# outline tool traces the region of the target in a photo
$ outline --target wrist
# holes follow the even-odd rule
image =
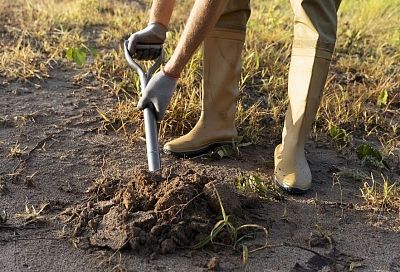
[[[173,79],[178,80],[180,77],[180,73],[177,73],[173,71],[169,70],[167,66],[163,67],[162,68],[162,72],[167,76]]]
[[[161,28],[166,32],[168,31],[168,27],[167,24],[161,23],[163,22],[155,21],[151,21],[147,24],[150,25],[154,24]]]

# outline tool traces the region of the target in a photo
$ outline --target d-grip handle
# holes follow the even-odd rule
[[[162,44],[137,44],[136,46],[135,44],[133,55],[134,59],[139,60],[156,60],[162,54],[162,50],[163,48]]]
[[[146,86],[148,81],[154,73],[161,65],[163,61],[164,55],[164,53],[162,45],[137,45],[136,47],[140,48],[143,47],[150,48],[152,47],[161,49],[161,53],[155,61],[153,65],[149,68],[147,72],[145,73],[143,68],[136,62],[131,54],[128,49],[128,45],[129,41],[127,39],[124,43],[124,54],[129,66],[135,70],[139,75],[141,84],[141,88],[143,92]]]

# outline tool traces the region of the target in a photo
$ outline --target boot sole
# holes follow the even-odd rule
[[[184,151],[174,151],[163,148],[163,152],[168,155],[172,155],[176,157],[183,158],[189,158],[197,156],[203,155],[214,149],[225,145],[229,145],[232,144],[232,141],[228,141],[230,142],[225,142],[213,143],[201,148],[196,150]]]
[[[302,189],[291,187],[283,185],[275,178],[274,179],[274,180],[276,184],[280,189],[286,193],[293,195],[302,195],[306,194],[309,190],[309,189],[304,190]]]

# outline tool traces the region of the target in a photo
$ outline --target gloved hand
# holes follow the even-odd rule
[[[129,41],[128,46],[128,50],[132,56],[136,59],[141,60],[149,60],[157,58],[160,54],[160,50],[148,49],[134,50],[136,49],[136,45],[140,44],[144,45],[149,44],[163,44],[166,38],[166,34],[167,30],[164,26],[158,23],[150,23],[147,27],[140,31],[133,33],[128,40]]]
[[[167,75],[162,71],[160,71],[151,78],[142,94],[142,96],[137,105],[138,110],[142,110],[150,106],[150,107],[154,106],[157,121],[161,121],[164,117],[165,113],[177,84],[178,79]]]

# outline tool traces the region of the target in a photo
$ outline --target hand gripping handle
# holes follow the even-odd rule
[[[150,172],[157,171],[161,169],[161,163],[159,151],[158,138],[157,126],[156,117],[154,111],[151,107],[144,108],[144,123],[146,140],[146,144],[148,163],[148,168]],[[146,87],[149,80],[156,70],[159,68],[163,61],[163,51],[161,46],[161,53],[160,55],[146,73],[145,73],[143,68],[132,58],[128,49],[128,41],[124,41],[124,54],[129,66],[135,70],[138,73],[141,85],[142,92]]]

